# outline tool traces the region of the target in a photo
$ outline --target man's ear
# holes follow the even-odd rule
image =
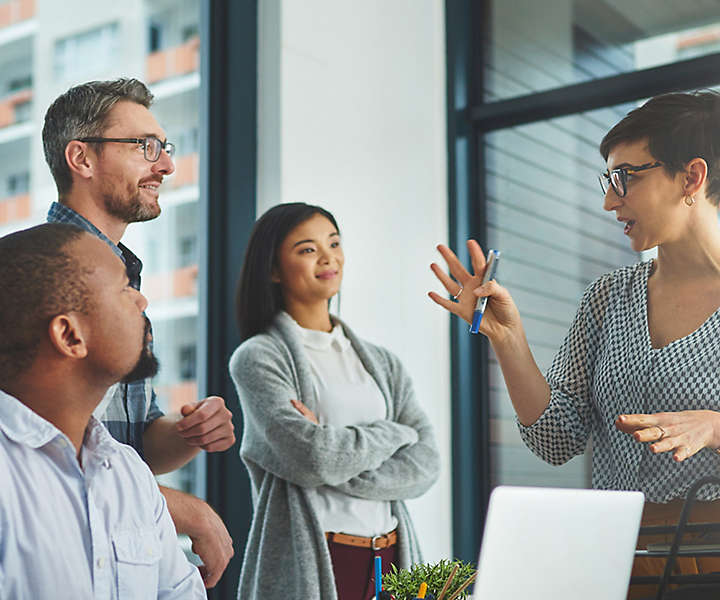
[[[88,353],[86,339],[81,323],[76,315],[71,314],[69,315],[58,315],[51,320],[48,331],[51,343],[56,350],[61,354],[67,357],[81,359],[86,357]]]
[[[64,156],[67,164],[72,174],[76,175],[84,179],[90,178],[93,173],[95,164],[94,162],[95,154],[90,152],[86,143],[73,140],[66,145]]]
[[[697,157],[689,161],[685,169],[685,186],[684,191],[687,196],[693,196],[703,188],[707,180],[708,168],[706,161],[701,158]]]

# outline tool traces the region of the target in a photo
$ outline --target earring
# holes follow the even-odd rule
[[[695,201],[696,201],[694,196],[686,196],[684,199],[685,204],[690,207],[694,205]]]

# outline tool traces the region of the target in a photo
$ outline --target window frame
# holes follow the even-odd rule
[[[491,0],[445,0],[446,30],[448,193],[449,241],[462,261],[469,263],[464,241],[473,236],[483,245],[487,237],[485,197],[484,133],[634,101],[663,93],[720,85],[720,52],[517,97],[491,102],[484,102],[485,53],[490,41]],[[467,335],[465,324],[454,318],[451,322],[451,356],[453,543],[453,556],[473,562],[477,559],[491,487],[488,349],[486,339],[476,341]]]

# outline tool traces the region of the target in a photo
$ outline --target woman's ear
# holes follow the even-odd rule
[[[693,196],[703,188],[707,180],[708,168],[706,161],[701,158],[697,157],[689,161],[685,168],[684,181],[684,192],[686,196]]]
[[[71,173],[84,179],[88,179],[92,176],[94,168],[94,155],[89,155],[87,143],[72,140],[67,145],[64,152],[66,163]]]
[[[276,266],[273,266],[271,273],[271,282],[274,283],[281,283],[281,279],[278,270]]]
[[[81,359],[86,357],[88,353],[87,345],[81,322],[76,315],[58,315],[51,320],[48,330],[49,337],[52,345],[59,353],[70,358],[74,358]]]

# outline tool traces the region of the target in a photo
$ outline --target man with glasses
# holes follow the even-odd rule
[[[130,284],[139,291],[142,262],[120,241],[129,223],[152,220],[160,215],[159,190],[165,176],[173,173],[173,145],[149,110],[153,96],[143,83],[134,79],[120,79],[112,81],[95,81],[73,87],[55,100],[46,113],[43,131],[44,153],[58,189],[58,200],[50,206],[48,222],[74,224],[92,233],[106,243],[125,264]],[[156,475],[176,470],[192,459],[200,450],[223,451],[231,447],[235,440],[230,412],[221,397],[214,396],[183,406],[179,415],[165,415],[159,410],[150,379],[141,379],[113,386],[95,412],[116,440],[132,445]],[[203,560],[203,577],[208,588],[216,584],[233,554],[232,541],[220,518],[205,502],[188,494],[160,486],[177,530],[188,535],[193,543],[193,549]]]

